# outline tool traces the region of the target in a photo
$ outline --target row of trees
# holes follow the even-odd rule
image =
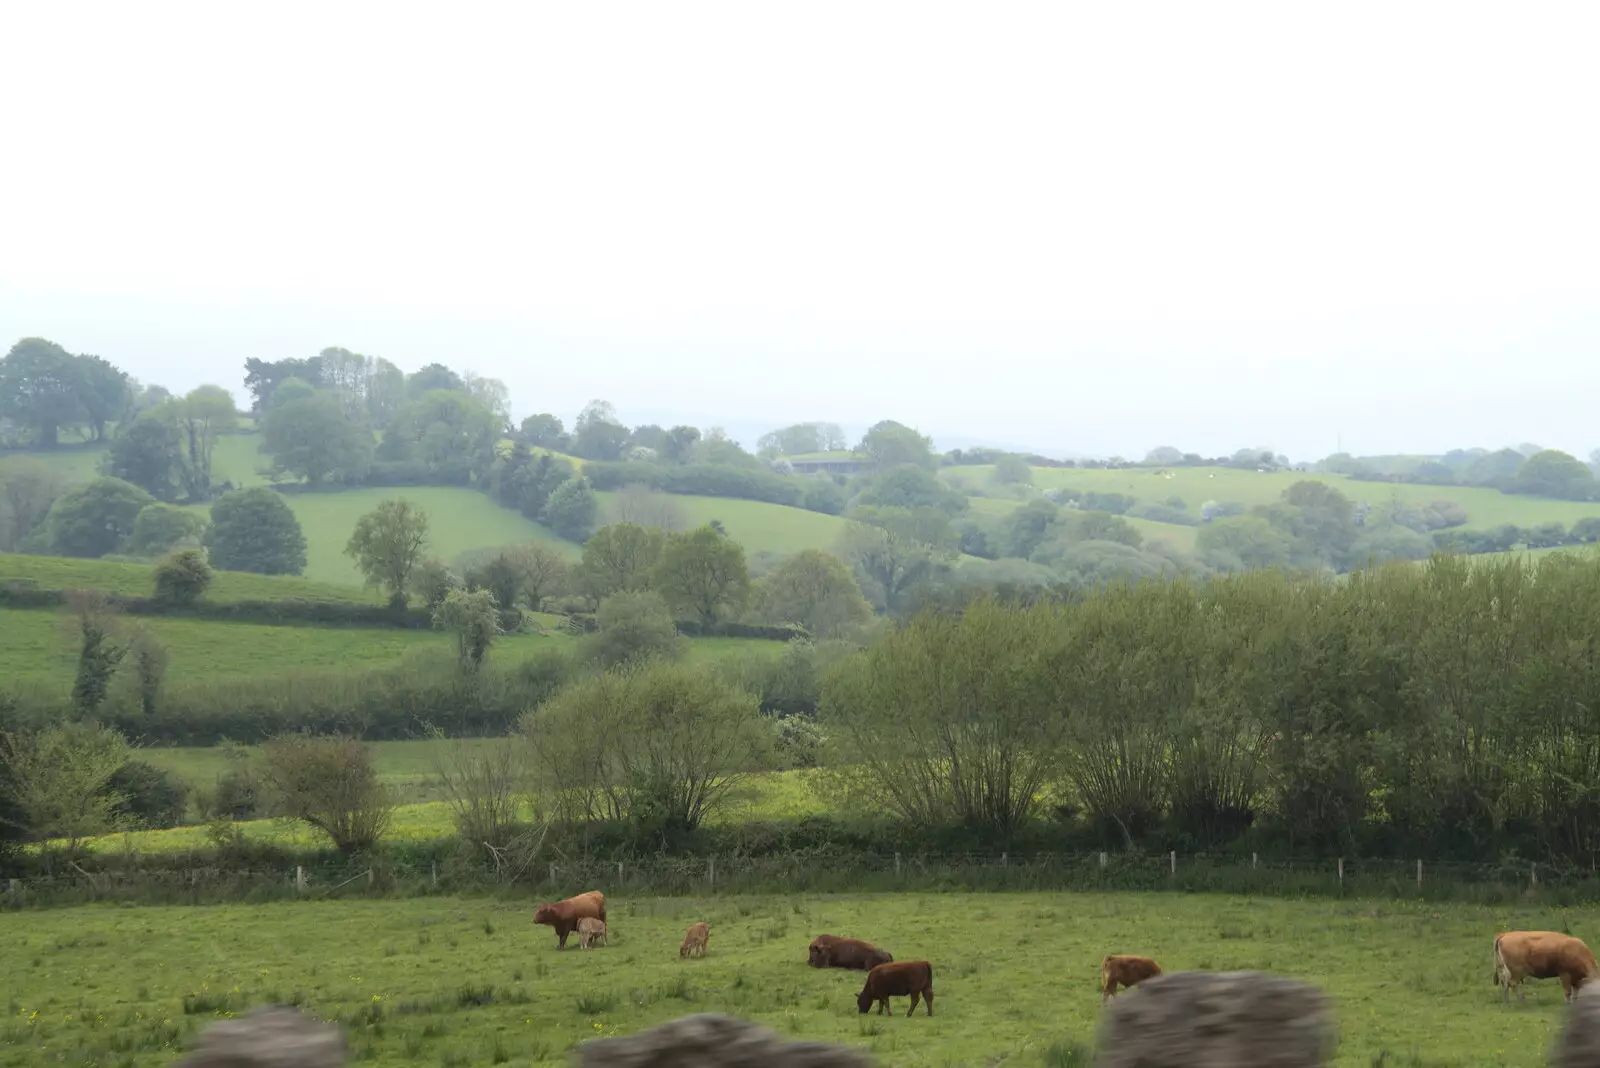
[[[1510,493],[1579,501],[1600,500],[1600,448],[1590,453],[1587,464],[1568,453],[1526,444],[1511,449],[1454,449],[1435,459],[1410,456],[1358,457],[1338,452],[1317,463],[1317,470],[1346,475],[1360,481],[1386,481],[1417,484],[1482,486]]]

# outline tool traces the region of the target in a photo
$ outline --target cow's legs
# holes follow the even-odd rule
[[[908,1018],[914,1015],[915,1009],[919,1003],[921,994],[917,991],[913,990],[910,994],[910,1006],[907,1014]]]
[[[934,994],[931,986],[924,994],[924,1002],[927,1016],[931,1017],[933,1013],[932,1007]]]

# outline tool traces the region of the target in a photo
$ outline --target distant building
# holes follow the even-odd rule
[[[842,458],[791,458],[785,459],[795,473],[804,475],[819,474],[828,474],[853,475],[866,469],[867,465],[866,461],[856,457]]]

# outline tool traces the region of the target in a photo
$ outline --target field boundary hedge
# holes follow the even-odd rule
[[[805,851],[766,856],[544,857],[509,879],[462,857],[452,848],[432,854],[409,849],[404,856],[381,852],[355,860],[307,854],[299,865],[278,857],[271,863],[232,864],[215,853],[90,855],[61,866],[68,870],[0,882],[0,909],[71,905],[93,901],[187,903],[387,896],[495,894],[546,899],[597,886],[611,896],[693,896],[714,894],[948,892],[1198,892],[1290,897],[1374,898],[1567,905],[1600,901],[1600,873],[1586,868],[1549,866],[1514,860],[1497,863],[1437,862],[1389,859],[1275,858],[1174,854],[1061,853],[1011,854],[848,853]]]
[[[428,629],[432,627],[431,613],[425,609],[410,608],[401,613],[385,605],[329,602],[294,598],[266,601],[211,602],[202,600],[186,605],[177,605],[151,597],[135,597],[106,593],[105,599],[126,614],[279,625],[347,626]],[[0,608],[25,609],[56,609],[66,604],[70,590],[40,588],[27,580],[0,582]]]

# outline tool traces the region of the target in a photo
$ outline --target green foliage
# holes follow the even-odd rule
[[[910,428],[891,420],[884,420],[870,428],[856,448],[856,452],[863,456],[870,465],[880,471],[906,464],[931,470],[938,465],[933,453],[931,439]]]
[[[568,440],[562,420],[550,413],[538,413],[524,418],[520,425],[518,440],[528,446],[564,451],[568,445]]]
[[[104,595],[91,591],[75,591],[68,600],[70,627],[77,641],[77,666],[72,695],[73,707],[81,713],[92,715],[106,698],[112,678],[127,652],[127,646],[117,640],[116,612]]]
[[[1531,455],[1518,470],[1511,487],[1515,492],[1567,500],[1593,500],[1600,492],[1600,487],[1589,467],[1567,453],[1556,450],[1544,450]]]
[[[923,509],[936,509],[952,517],[966,510],[969,504],[965,495],[950,489],[929,471],[913,464],[901,464],[873,475],[866,476],[856,497],[857,506],[914,510]]]
[[[757,442],[759,454],[764,458],[773,458],[847,449],[847,442],[841,429],[836,424],[819,422],[805,422],[778,429],[763,435]]]
[[[499,607],[492,592],[482,589],[470,591],[455,589],[449,591],[433,614],[435,628],[452,632],[456,636],[458,661],[464,670],[475,671],[480,667],[491,645],[500,634]]]
[[[137,515],[126,548],[127,554],[153,558],[182,545],[200,545],[205,533],[205,520],[201,515],[158,501],[142,508]]]
[[[996,459],[994,466],[994,480],[1003,485],[1031,485],[1033,481],[1033,470],[1023,458],[1014,454],[1006,454]]]
[[[718,619],[742,610],[749,596],[750,581],[743,547],[707,524],[689,532],[668,534],[654,569],[654,584],[673,612],[706,624],[715,623]]]
[[[28,536],[42,523],[55,501],[64,490],[65,480],[58,472],[35,459],[23,456],[0,456],[0,551],[11,552],[20,547]]]
[[[598,513],[598,502],[587,478],[578,477],[564,481],[552,492],[542,511],[543,522],[559,536],[570,541],[585,542],[593,531]]]
[[[378,458],[387,461],[410,461],[420,464],[436,482],[443,484],[462,484],[488,476],[492,467],[503,428],[494,413],[481,402],[466,394],[452,390],[436,389],[416,394],[397,413],[385,431]]]
[[[1291,536],[1260,516],[1250,515],[1219,519],[1203,527],[1197,535],[1196,550],[1198,557],[1209,566],[1222,571],[1236,572],[1249,569],[1283,567],[1289,564],[1293,547]]]
[[[111,776],[107,789],[120,800],[115,812],[120,822],[130,826],[150,829],[165,829],[178,826],[183,822],[187,805],[187,791],[170,771],[139,760],[128,760]]]
[[[105,459],[105,473],[140,486],[160,501],[176,501],[185,488],[182,473],[184,460],[183,441],[177,426],[172,420],[146,413],[125,428],[112,440]]]
[[[54,502],[45,521],[50,550],[60,555],[79,557],[97,557],[117,552],[133,532],[136,519],[142,509],[155,502],[149,493],[130,483],[117,478],[101,477],[71,489]]]
[[[596,616],[597,630],[585,639],[587,656],[602,666],[611,667],[632,661],[652,659],[676,659],[684,652],[683,640],[679,637],[672,613],[660,595],[652,591],[618,592],[601,601]]]
[[[263,747],[262,778],[277,811],[285,817],[300,820],[326,835],[337,850],[348,855],[373,848],[388,830],[394,807],[386,787],[379,781],[370,748],[351,737],[288,735],[275,738]]]
[[[190,548],[173,551],[154,567],[155,593],[157,600],[176,605],[189,605],[200,599],[213,580],[214,575],[203,549]]]
[[[558,810],[573,818],[627,820],[648,830],[692,831],[726,802],[729,793],[747,773],[757,770],[770,758],[770,734],[763,727],[755,698],[704,668],[656,661],[611,670],[573,684],[526,717],[524,724],[538,786]]]
[[[620,459],[629,435],[627,427],[621,424],[612,405],[602,399],[590,402],[577,419],[571,439],[571,449],[574,454],[587,460],[612,461]]]
[[[360,518],[346,545],[345,553],[354,560],[370,586],[382,587],[388,592],[391,604],[403,609],[412,574],[423,557],[428,540],[429,515],[404,498],[384,500],[378,507]]]
[[[788,558],[761,582],[758,606],[761,617],[771,622],[800,624],[814,638],[822,639],[843,637],[851,634],[871,617],[871,607],[862,594],[859,584],[840,558],[818,550],[805,550]]]
[[[603,527],[585,542],[579,568],[585,590],[593,599],[600,600],[620,592],[634,592],[650,588],[663,550],[665,536],[661,530],[632,523],[617,523]]]
[[[928,517],[901,510],[881,509],[871,517],[872,522],[853,522],[838,542],[839,556],[853,566],[864,594],[876,605],[891,612],[898,612],[909,604],[911,593],[918,584],[941,573],[947,563],[948,553],[944,546],[925,539],[941,536],[936,526],[927,521],[931,518],[944,519],[937,512]],[[942,537],[949,537],[948,521],[944,521]]]
[[[217,385],[202,385],[183,397],[171,399],[152,411],[150,417],[171,423],[179,434],[181,459],[178,474],[186,496],[194,502],[210,500],[214,488],[213,464],[217,443],[222,436],[233,432],[237,426],[237,414],[231,394]]]
[[[31,431],[35,444],[47,448],[57,446],[60,430],[84,424],[89,415],[83,399],[90,385],[82,365],[59,345],[41,338],[24,338],[16,343],[0,362],[0,417],[13,420]]]
[[[327,480],[356,481],[365,475],[373,460],[374,446],[371,433],[364,424],[348,418],[337,398],[329,393],[313,391],[303,396],[283,398],[283,389],[297,381],[292,379],[274,395],[273,405],[262,422],[262,450],[273,457],[272,471],[302,478],[315,487]]]
[[[83,839],[113,830],[123,799],[111,786],[113,777],[128,759],[127,743],[119,733],[93,724],[64,723],[29,734],[0,735],[0,761],[5,767],[4,783],[14,809],[28,837],[34,841],[65,840],[70,854],[76,853]]]
[[[133,669],[133,680],[138,696],[141,713],[147,719],[156,716],[161,692],[169,662],[167,650],[147,627],[135,627],[130,635],[127,646],[128,654],[126,659]]]
[[[210,558],[214,566],[222,570],[245,571],[270,575],[299,575],[306,566],[306,540],[298,520],[283,496],[262,486],[226,493],[211,505]]]

